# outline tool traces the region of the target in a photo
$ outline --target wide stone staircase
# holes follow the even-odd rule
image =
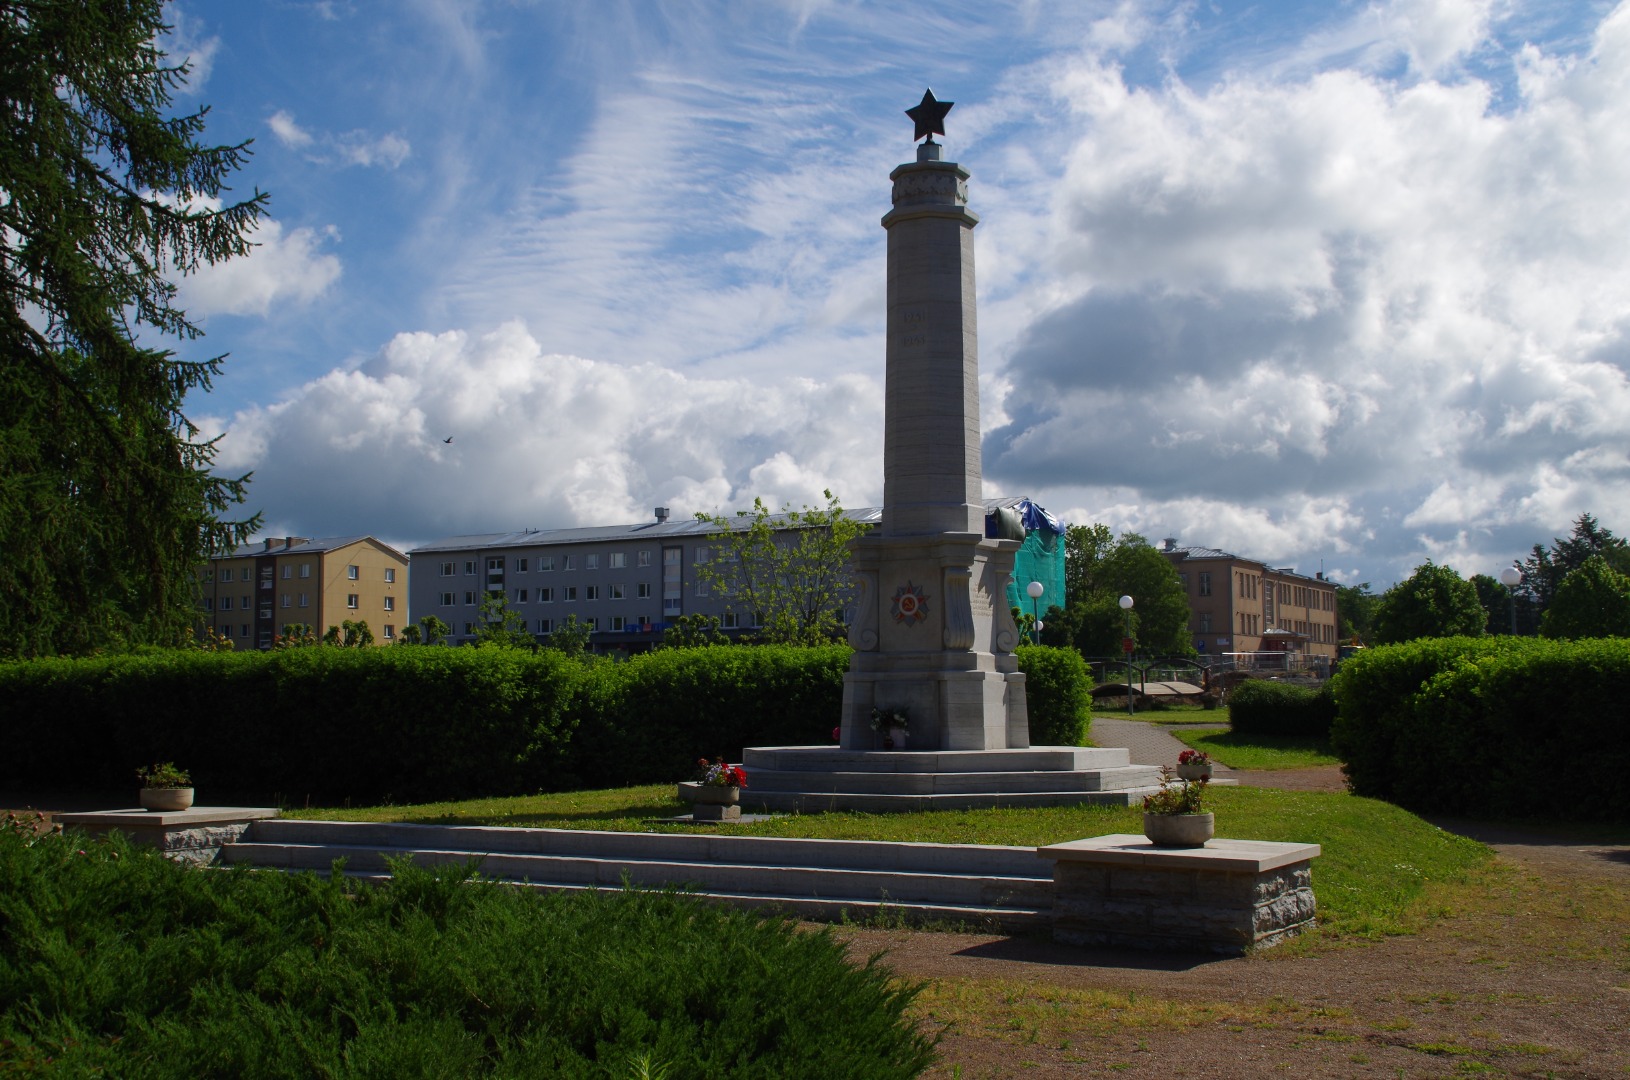
[[[222,863],[327,873],[337,859],[348,876],[388,878],[387,858],[410,855],[417,866],[474,864],[483,877],[541,889],[569,890],[678,887],[736,905],[778,908],[811,920],[863,922],[896,916],[913,922],[939,921],[1010,930],[1048,926],[1053,900],[1052,865],[1027,847],[801,839],[692,834],[334,822],[269,819],[252,822],[242,837],[219,850]]]

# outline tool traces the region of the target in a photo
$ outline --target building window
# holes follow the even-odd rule
[[[464,594],[464,602],[465,606],[474,606],[476,602],[475,597],[475,592],[467,590]]]
[[[285,564],[281,567],[281,576],[283,580],[290,580],[292,576],[293,565]]]
[[[650,583],[643,582],[637,584],[636,589],[637,598],[644,599],[649,599],[652,594],[652,588]]]
[[[300,567],[300,577],[303,579],[310,579],[311,564],[307,563],[303,563]]]
[[[215,571],[213,568],[205,571],[204,574],[204,581],[212,583],[215,581]]]
[[[694,550],[694,562],[697,564],[705,564],[710,561],[711,551],[709,545],[698,545]]]
[[[595,601],[599,599],[599,586],[595,585],[588,585],[585,589],[585,599],[589,601]]]
[[[1208,612],[1203,612],[1198,615],[1199,623],[1199,633],[1206,634],[1211,633],[1211,614]]]
[[[665,598],[663,602],[663,609],[664,615],[677,615],[683,610],[680,598]]]
[[[554,570],[554,560],[553,556],[541,556],[536,559],[537,565],[538,572],[548,572]]]
[[[611,552],[608,557],[609,561],[608,566],[613,569],[620,569],[626,567],[626,553],[622,552]]]
[[[697,580],[696,587],[696,595],[701,597],[710,595],[709,582],[705,579]]]
[[[586,629],[591,633],[598,632],[598,617],[590,617],[585,620]]]
[[[240,624],[240,632],[239,636],[247,639],[250,636],[251,628],[249,624]]]
[[[464,563],[464,576],[474,576],[477,571],[477,565],[475,560],[466,560]]]
[[[385,624],[383,627],[383,638],[387,640],[392,640],[395,636],[395,626],[392,624]]]
[[[395,583],[395,568],[386,568],[384,571],[384,580],[388,583]]]
[[[229,568],[223,568],[220,575],[220,580],[224,583],[233,581],[233,571]]]
[[[348,609],[357,609],[359,605],[359,601],[358,594],[347,594],[347,598],[346,605]]]
[[[576,601],[578,590],[576,586],[566,586],[563,591],[563,600],[567,602]]]
[[[526,603],[528,600],[528,589],[514,589],[514,599],[516,603]]]
[[[1187,573],[1179,573],[1178,575],[1181,584],[1185,591],[1187,591],[1189,587],[1189,579]]]
[[[455,563],[451,561],[443,561],[440,565],[441,576],[453,576],[455,572]]]
[[[308,595],[303,592],[299,594],[298,601],[298,606],[301,608],[306,608],[309,606]]]
[[[523,573],[528,572],[528,558],[516,558],[515,563],[515,568],[516,572]]]
[[[456,597],[454,592],[441,592],[440,599],[441,606],[454,606],[456,602]]]
[[[616,632],[624,631],[626,626],[625,618],[621,616],[612,616],[610,622],[610,627],[611,631]]]
[[[394,611],[394,596],[387,596],[383,598],[383,610],[387,612]]]
[[[288,594],[281,594],[280,601],[280,606],[285,609],[291,607],[292,601],[292,597]]]
[[[222,596],[220,599],[220,609],[224,611],[232,609],[232,598],[229,596]]]
[[[352,564],[347,566],[347,580],[359,580],[359,566]]]
[[[611,584],[609,587],[609,598],[612,600],[621,600],[626,599],[626,586],[622,584]]]
[[[504,566],[504,559],[501,557],[488,557],[486,561],[486,568],[489,574],[494,573],[502,573]]]
[[[637,556],[637,565],[641,567],[647,567],[651,565],[651,551],[648,549],[638,551]]]
[[[542,603],[549,603],[553,602],[553,588],[541,588],[537,590],[537,602]]]
[[[599,557],[597,553],[590,553],[585,555],[585,570],[597,570],[599,567]]]
[[[562,556],[562,569],[569,572],[575,568],[574,557],[570,554]]]
[[[1201,572],[1198,576],[1198,594],[1202,596],[1208,596],[1212,595],[1211,573],[1207,572]]]
[[[722,615],[722,627],[726,629],[735,629],[739,628],[739,617],[737,613],[730,611]]]
[[[210,597],[205,597],[203,600],[203,606],[205,611],[214,611],[214,600]]]
[[[537,622],[537,633],[542,634],[548,634],[552,632],[552,624],[550,619],[546,618],[540,618]]]

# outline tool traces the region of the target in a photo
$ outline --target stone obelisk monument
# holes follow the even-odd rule
[[[969,171],[943,159],[934,137],[952,103],[935,101],[931,89],[909,114],[916,124],[917,158],[892,170],[892,208],[881,220],[888,233],[884,504],[880,527],[857,541],[851,550],[859,591],[849,642],[856,649],[845,684],[841,739],[844,750],[877,750],[881,743],[869,724],[873,708],[907,713],[910,751],[1011,749],[1029,746],[1024,681],[1012,652],[1020,637],[1004,597],[1019,542],[984,538],[973,233],[978,218],[967,208]]]

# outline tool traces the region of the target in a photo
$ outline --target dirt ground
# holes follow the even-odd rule
[[[1231,959],[1073,948],[1036,937],[845,929],[839,932],[857,959],[884,951],[883,963],[904,978],[928,983],[916,1006],[928,1030],[940,1035],[941,1065],[929,1075],[940,1077],[1425,1077],[1630,1077],[1630,844],[1593,844],[1451,821],[1436,823],[1491,844],[1500,858],[1467,897],[1433,912],[1418,934],[1370,943],[1314,942]],[[1339,768],[1240,776],[1243,782],[1311,790],[1340,784]]]

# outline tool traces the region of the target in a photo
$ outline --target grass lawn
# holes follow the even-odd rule
[[[1317,939],[1368,938],[1407,932],[1430,913],[1423,899],[1429,886],[1455,887],[1468,881],[1492,857],[1485,846],[1442,830],[1393,805],[1343,794],[1241,788],[1213,788],[1207,800],[1218,815],[1218,833],[1227,837],[1319,843],[1325,853],[1313,864],[1322,922]],[[656,823],[649,819],[677,814],[683,811],[670,784],[608,790],[413,806],[288,812],[294,818],[647,831],[721,831],[736,835],[1036,846],[1110,833],[1141,833],[1141,811],[1135,808],[1089,807],[1011,808],[890,814],[838,813],[788,815],[764,822],[714,827]]]
[[[1203,706],[1186,703],[1168,705],[1158,708],[1139,708],[1135,714],[1131,713],[1124,707],[1110,707],[1103,703],[1094,703],[1091,708],[1092,716],[1116,719],[1129,719],[1163,725],[1203,723],[1207,724],[1228,725],[1229,715],[1226,706],[1206,710]]]
[[[1269,770],[1340,764],[1341,760],[1333,751],[1326,737],[1245,735],[1219,728],[1215,730],[1177,730],[1170,733],[1190,747],[1206,752],[1214,760],[1234,769]]]

